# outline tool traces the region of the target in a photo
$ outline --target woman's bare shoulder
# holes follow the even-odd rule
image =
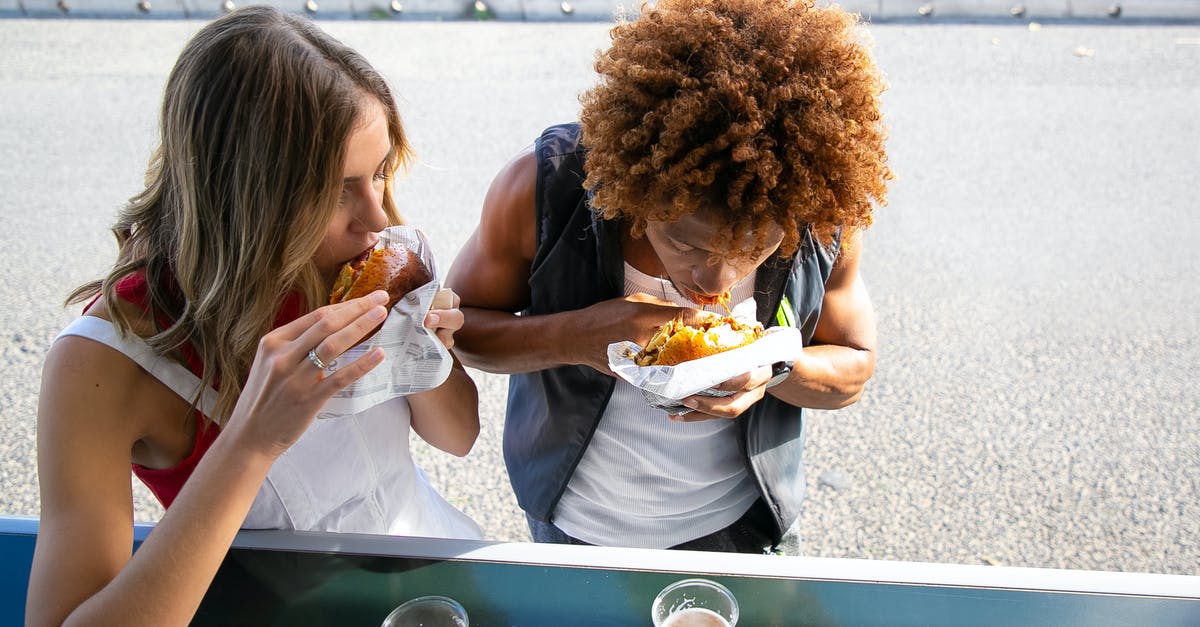
[[[51,427],[54,422],[69,425],[73,433],[101,430],[110,435],[124,434],[130,445],[154,430],[153,417],[161,414],[157,407],[146,407],[147,403],[174,407],[171,396],[162,394],[163,385],[127,355],[101,342],[82,336],[68,335],[59,338],[50,348],[43,365],[42,386],[39,403],[39,426]],[[154,333],[153,323],[132,303],[117,302],[135,336],[145,337]],[[83,314],[112,322],[109,304],[100,299]]]

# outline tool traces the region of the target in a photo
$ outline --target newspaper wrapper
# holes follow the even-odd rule
[[[732,392],[713,389],[717,385],[756,368],[773,364],[780,361],[792,361],[803,349],[803,338],[798,329],[790,327],[771,327],[763,337],[749,345],[700,359],[685,362],[672,366],[638,366],[633,360],[642,347],[632,341],[627,341],[610,344],[607,350],[609,367],[617,376],[638,388],[649,405],[678,416],[691,410],[679,402],[687,396],[698,395],[717,397],[729,396]]]
[[[413,227],[397,226],[386,229],[381,235],[380,247],[404,247],[414,251],[430,272],[431,280],[410,292],[392,307],[381,328],[363,343],[345,352],[325,369],[328,374],[348,365],[376,347],[383,347],[385,360],[353,384],[336,393],[322,408],[316,418],[332,418],[359,413],[373,406],[399,396],[430,390],[442,384],[449,375],[453,362],[451,355],[432,330],[426,328],[423,323],[426,316],[442,292],[437,268],[429,243],[421,231]],[[449,303],[439,303],[439,307],[448,307]]]

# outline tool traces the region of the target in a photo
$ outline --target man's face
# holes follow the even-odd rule
[[[715,234],[730,228],[712,212],[703,211],[687,215],[674,222],[649,221],[646,228],[646,236],[674,285],[684,296],[697,303],[712,303],[744,278],[753,272],[777,250],[783,238],[783,230],[772,224],[766,236],[766,246],[757,256],[753,252],[754,234],[748,234],[733,246],[733,250],[715,250],[712,242]]]

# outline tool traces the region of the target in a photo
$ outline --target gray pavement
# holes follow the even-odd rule
[[[809,422],[810,499],[800,525],[803,554],[817,556],[1200,574],[1200,396],[1194,369],[1200,361],[1200,253],[1195,186],[1200,148],[1200,26],[984,25],[875,24],[868,29],[891,87],[885,98],[891,161],[898,176],[868,238],[864,272],[879,314],[881,345],[877,373],[860,404],[835,412],[815,412]],[[202,21],[0,20],[0,282],[11,290],[0,307],[4,325],[0,343],[0,513],[37,515],[35,420],[40,361],[53,335],[76,313],[59,306],[67,290],[102,273],[115,251],[107,229],[117,207],[136,191],[154,139],[157,107],[166,73],[185,40]],[[469,234],[490,176],[545,125],[574,118],[578,93],[590,84],[592,54],[606,43],[606,23],[325,22],[321,25],[366,54],[391,81],[422,159],[397,193],[403,212],[427,231],[444,270]],[[413,441],[418,458],[444,494],[478,520],[494,540],[526,540],[527,533],[508,486],[499,450],[506,378],[474,372],[481,389],[483,430],[472,454],[455,459]],[[144,489],[136,487],[136,518],[153,521],[162,513]]]

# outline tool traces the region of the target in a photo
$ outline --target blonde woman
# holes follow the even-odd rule
[[[409,426],[432,445],[465,456],[478,436],[477,390],[459,364],[440,388],[387,402],[351,418],[313,421],[325,401],[384,360],[381,348],[329,376],[319,365],[338,356],[386,317],[385,292],[323,307],[338,268],[376,244],[380,231],[401,221],[390,195],[393,175],[411,156],[389,87],[368,62],[303,19],[264,6],[235,11],[204,27],[185,47],[166,85],[160,146],[150,163],[145,190],[132,199],[117,220],[118,258],[105,278],[74,291],[69,302],[86,304],[85,313],[59,336],[46,358],[37,420],[42,510],[27,602],[27,625],[85,624],[168,625],[189,623],[239,527],[250,526],[479,538],[479,527],[435,493],[408,454]],[[162,519],[132,558],[130,466],[167,507]],[[449,348],[464,320],[455,308],[431,311],[425,322]]]

